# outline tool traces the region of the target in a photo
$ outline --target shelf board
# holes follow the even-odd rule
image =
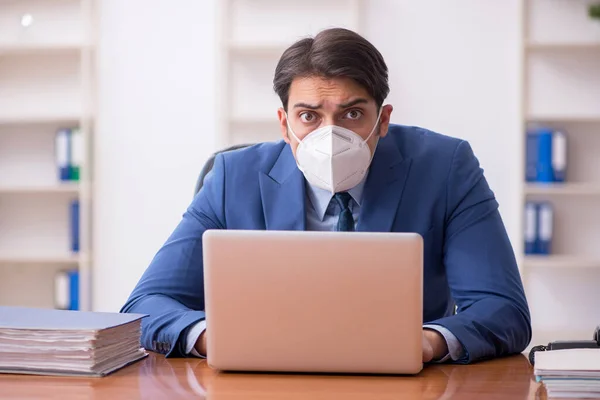
[[[559,115],[531,115],[527,117],[527,122],[554,123],[585,123],[600,124],[600,115],[594,116],[588,116],[566,115],[561,116]]]
[[[63,124],[78,124],[84,117],[80,115],[50,115],[46,116],[38,115],[39,116],[32,115],[26,116],[28,115],[16,116],[0,115],[0,126],[5,125],[15,125],[52,124],[56,125]]]
[[[525,186],[525,195],[550,195],[557,196],[555,195],[578,196],[600,196],[600,184],[584,183],[527,183]]]
[[[34,54],[62,53],[69,52],[75,52],[84,50],[90,48],[90,46],[86,44],[70,43],[0,43],[0,56],[11,55]]]
[[[532,51],[562,51],[560,52],[569,51],[600,51],[600,42],[593,42],[583,43],[585,42],[573,43],[566,42],[562,43],[558,42],[551,43],[553,42],[542,43],[544,42],[534,43],[536,42],[531,42],[526,44],[526,49]]]
[[[52,185],[0,185],[0,194],[78,194],[80,187],[78,183],[59,183]]]
[[[570,268],[568,269],[577,268],[600,268],[600,258],[587,257],[583,256],[561,255],[526,255],[523,260],[523,266],[527,268]]]
[[[38,255],[20,254],[12,254],[0,252],[0,264],[32,264],[40,265],[38,264],[58,265],[56,264],[74,265],[78,264],[82,258],[80,254],[72,254],[68,253],[60,255],[61,254],[42,254]]]

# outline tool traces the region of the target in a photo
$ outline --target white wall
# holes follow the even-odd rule
[[[95,148],[94,294],[93,307],[97,310],[117,310],[123,303],[157,250],[172,230],[190,201],[196,176],[205,159],[216,147],[215,62],[216,41],[215,8],[220,0],[180,0],[176,6],[166,0],[126,0],[104,0],[99,3],[101,14],[99,61],[99,117]],[[393,122],[419,125],[446,134],[466,139],[470,142],[500,203],[500,210],[517,255],[521,254],[522,138],[520,91],[521,83],[521,0],[463,0],[456,2],[441,0],[366,0],[366,36],[382,51],[390,69],[391,94],[388,101],[395,106]],[[586,327],[596,320],[597,312],[592,303],[585,307],[564,308],[555,293],[576,301],[580,292],[593,295],[598,273],[541,270],[529,276],[532,286],[529,299],[534,311],[534,328],[557,330],[567,328],[565,321],[555,315],[572,315],[576,309],[577,329]],[[571,8],[572,2],[561,1],[562,6]],[[563,282],[568,278],[573,280],[566,288]]]
[[[94,287],[93,307],[97,310],[116,310],[121,306],[158,248],[173,228],[191,199],[194,180],[204,160],[215,147],[214,60],[216,45],[214,19],[216,0],[198,2],[188,0],[175,7],[166,0],[154,0],[151,8],[142,0],[127,1],[107,0],[99,3],[101,14],[99,61],[99,116],[95,158]],[[389,100],[395,107],[394,122],[419,125],[470,141],[501,204],[501,211],[511,238],[519,238],[519,190],[515,183],[521,181],[520,155],[519,52],[519,1],[465,0],[459,6],[443,1],[381,0],[367,3],[367,36],[382,51],[390,69],[391,93]],[[516,250],[520,253],[520,243],[515,239]]]
[[[153,0],[150,5],[147,0],[102,0],[98,5],[100,14],[98,63],[98,118],[95,136],[95,200],[93,242],[93,309],[115,311],[121,307],[154,254],[173,229],[192,198],[196,177],[208,155],[215,149],[214,59],[215,43],[214,11],[215,1],[178,0],[176,6],[169,0]]]
[[[521,133],[520,76],[520,0],[463,0],[457,3],[440,0],[379,0],[376,7],[371,7],[367,17],[367,36],[383,54],[390,70],[391,93],[388,101],[395,106],[393,122],[418,125],[448,135],[469,140],[484,170],[485,175],[500,204],[500,210],[517,254],[521,253],[520,232]]]
[[[94,280],[93,308],[97,310],[116,310],[121,306],[158,248],[176,224],[190,200],[196,175],[209,153],[215,149],[214,56],[216,49],[215,7],[218,0],[183,1],[176,7],[166,0],[154,0],[151,8],[142,0],[106,0],[99,3],[101,18],[99,42],[99,116],[95,147]],[[470,141],[501,204],[501,210],[511,238],[519,237],[519,192],[514,187],[521,177],[518,153],[520,133],[519,76],[519,1],[465,0],[459,6],[442,1],[379,0],[367,3],[367,36],[382,52],[390,68],[391,94],[388,101],[395,106],[394,122],[419,125]],[[520,243],[515,242],[516,251],[520,252]],[[506,154],[515,154],[509,161]]]

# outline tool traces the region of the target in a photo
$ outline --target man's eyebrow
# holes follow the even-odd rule
[[[305,103],[297,103],[292,107],[295,108],[306,108],[310,109],[315,110],[322,108],[322,104],[314,105],[309,104]]]
[[[368,100],[364,98],[358,98],[347,103],[338,105],[338,108],[342,108],[340,109],[351,107],[358,104],[367,104],[368,102]]]
[[[342,109],[346,108],[351,107],[358,104],[367,104],[368,100],[364,98],[358,98],[347,103],[341,104],[338,105],[338,108]],[[322,104],[313,105],[306,103],[297,103],[295,104],[294,104],[293,108],[305,108],[315,110],[322,108]]]

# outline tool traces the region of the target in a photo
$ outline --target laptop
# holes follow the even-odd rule
[[[203,236],[205,306],[207,326],[207,362],[215,370],[234,371],[384,374],[416,374],[422,370],[423,245],[421,236],[415,233],[390,233],[225,230],[207,230]]]

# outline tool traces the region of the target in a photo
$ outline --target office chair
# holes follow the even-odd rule
[[[194,196],[200,191],[203,185],[206,176],[212,169],[214,165],[214,161],[216,156],[221,153],[235,150],[240,149],[251,146],[253,144],[237,144],[239,145],[234,145],[218,151],[211,155],[204,165],[200,173],[196,183],[195,189]]]

